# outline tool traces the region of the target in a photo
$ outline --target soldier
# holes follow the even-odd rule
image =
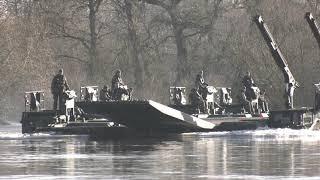
[[[182,90],[179,88],[175,87],[173,93],[174,97],[173,95],[173,100],[176,105],[182,105]]]
[[[256,96],[255,92],[254,87],[256,87],[256,86],[250,72],[248,70],[246,74],[243,78],[242,82],[244,87],[245,87],[246,91],[245,93],[246,95],[247,100],[251,102],[253,100],[257,97]]]
[[[59,110],[62,110],[63,104],[62,105],[63,99],[63,92],[64,94],[65,90],[69,90],[69,87],[66,79],[64,75],[63,74],[63,69],[60,69],[58,72],[58,74],[54,76],[54,77],[52,81],[51,88],[52,95],[53,93],[54,104],[53,106],[54,110],[57,110],[57,105],[59,100]]]
[[[266,95],[266,91],[265,90],[261,90],[263,91],[260,91],[260,93],[258,101],[259,107],[263,113],[265,113],[269,112],[268,104],[266,100],[265,93]]]
[[[287,102],[286,105],[288,109],[292,109],[293,107],[293,98],[294,90],[299,87],[299,83],[296,81],[295,80],[290,71],[288,67],[286,67],[284,68],[284,72],[285,86],[285,94],[287,98]]]
[[[252,77],[251,78],[251,73],[248,71],[246,75],[244,76],[242,82],[244,87],[245,86],[247,88],[249,88],[253,86],[254,86],[254,81]]]
[[[225,99],[226,99],[226,103],[227,105],[231,105],[232,103],[231,90],[231,88],[227,88],[228,95],[227,93]]]
[[[113,98],[120,101],[122,93],[123,94],[128,95],[130,96],[130,92],[131,90],[125,85],[124,84],[121,77],[121,70],[117,69],[112,79],[111,92]]]
[[[203,103],[204,101],[204,109],[207,109],[208,106],[207,101],[207,93],[208,93],[207,88],[208,84],[206,83],[205,83],[203,75],[203,71],[202,70],[198,73],[200,74],[197,74],[195,84],[195,88],[198,93],[202,98]]]
[[[200,113],[200,108],[202,112],[203,110],[204,112],[204,101],[202,97],[198,92],[197,89],[193,88],[192,90],[191,88],[191,93],[189,95],[189,99],[192,106],[196,112],[196,113]]]
[[[206,101],[207,92],[207,88],[208,84],[206,83],[205,82],[203,76],[203,71],[199,71],[201,72],[198,74],[197,73],[195,84],[195,88],[205,101]]]
[[[246,112],[250,112],[248,113],[252,114],[253,110],[251,102],[249,101],[247,96],[246,93],[247,91],[245,86],[243,86],[243,88],[241,92],[241,98],[242,106],[245,111]]]
[[[105,85],[100,91],[100,100],[103,101],[110,101],[111,99],[110,92],[110,88],[109,90],[108,86]]]
[[[208,85],[209,84],[205,83],[203,75],[203,71],[199,71],[201,72],[198,74],[197,73],[195,84],[195,88],[203,97],[203,89],[205,89]]]

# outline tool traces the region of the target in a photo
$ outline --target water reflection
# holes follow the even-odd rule
[[[313,176],[320,178],[319,148],[320,144],[320,134],[312,132],[303,132],[301,136],[299,132],[293,131],[286,132],[284,140],[281,129],[273,132],[261,130],[261,131],[210,133],[195,133],[172,137],[158,138],[131,139],[96,141],[80,136],[40,136],[36,138],[19,138],[10,140],[3,138],[0,142],[0,178],[45,178],[52,177],[64,179],[86,178],[93,179],[101,178],[106,179],[188,179],[192,178],[203,179],[219,179],[223,178],[234,179],[238,178],[251,179],[262,177],[269,179],[275,179],[287,177],[297,177],[304,178]]]

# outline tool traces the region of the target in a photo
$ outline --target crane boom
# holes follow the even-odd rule
[[[320,31],[319,26],[312,14],[311,12],[307,12],[305,15],[305,19],[306,19],[318,43],[319,49],[320,47]],[[315,86],[315,102],[314,106],[316,111],[319,111],[320,109],[320,83],[316,84],[314,84]]]
[[[318,44],[320,48],[320,31],[319,26],[312,14],[311,12],[307,12],[305,16],[306,19],[316,39],[318,43]]]
[[[286,85],[286,94],[288,98],[287,101],[287,107],[289,108],[293,108],[293,97],[294,89],[298,87],[299,85],[297,81],[295,79],[289,68],[287,61],[280,50],[273,37],[268,27],[261,16],[260,15],[256,17],[256,22],[269,48],[276,63],[283,73]]]

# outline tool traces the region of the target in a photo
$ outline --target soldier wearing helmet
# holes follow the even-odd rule
[[[250,72],[248,70],[245,76],[244,75],[242,82],[244,87],[245,86],[247,88],[249,88],[255,85],[254,82],[253,78],[252,77]]]
[[[124,95],[129,96],[129,100],[130,98],[130,93],[132,90],[133,89],[126,87],[128,86],[124,84],[121,75],[121,70],[117,69],[119,70],[116,70],[114,75],[112,79],[111,86],[111,93],[114,100],[122,100],[122,95]]]
[[[190,103],[194,111],[194,113],[200,114],[198,113],[202,112],[206,111],[204,110],[205,106],[205,102],[201,95],[198,93],[197,89],[193,88],[192,88],[190,93],[189,96]]]
[[[207,88],[208,84],[204,81],[203,73],[202,69],[196,76],[195,84],[195,88],[198,94],[200,94],[202,98],[205,103],[204,102],[205,106],[205,108],[206,110],[208,106],[207,103],[207,98],[208,92]]]
[[[62,105],[63,99],[63,92],[64,94],[65,90],[69,90],[69,87],[66,79],[63,73],[63,69],[59,69],[58,74],[55,75],[52,81],[51,87],[51,91],[53,95],[54,103],[53,107],[55,111],[56,109],[57,111],[57,106],[59,101],[59,110],[62,110],[63,103]]]

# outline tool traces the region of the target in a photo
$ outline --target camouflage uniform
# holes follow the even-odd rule
[[[252,77],[250,72],[247,72],[247,73],[243,78],[242,82],[244,87],[245,87],[246,91],[245,92],[247,100],[251,102],[254,98],[255,94],[254,96],[254,89],[253,91],[252,87],[255,86],[254,81]]]
[[[196,113],[200,113],[200,109],[203,113],[204,111],[204,105],[205,103],[202,97],[194,87],[189,95],[189,97],[190,103],[196,112]]]
[[[207,109],[208,105],[207,104],[207,92],[208,94],[207,88],[208,84],[206,83],[205,82],[203,76],[203,71],[199,71],[201,72],[198,74],[197,73],[195,84],[195,90],[196,90],[199,95],[200,93],[200,95],[202,99],[203,102],[204,100],[204,109]]]
[[[241,100],[242,106],[245,112],[246,113],[250,113],[251,115],[253,111],[251,103],[248,99],[248,97],[246,92],[247,92],[246,88],[247,89],[244,85],[243,88],[241,92]]]
[[[129,93],[128,89],[126,89],[122,79],[121,76],[121,71],[119,70],[118,69],[112,79],[111,92],[113,99],[118,100],[122,99],[121,98],[121,95],[124,94],[129,95]]]
[[[242,82],[244,87],[245,86],[247,88],[249,88],[253,86],[254,86],[254,81],[252,77],[251,76],[250,72],[246,72],[248,73],[244,76]]]
[[[197,73],[195,84],[195,88],[202,97],[205,101],[206,99],[207,93],[207,89],[206,89],[208,85],[209,84],[205,83],[203,76],[203,71],[199,71],[201,72],[198,74]]]
[[[205,83],[203,76],[203,71],[201,71],[198,75],[197,73],[195,84],[195,89],[201,94],[202,89],[205,89],[208,85],[209,84]]]
[[[259,107],[263,113],[269,112],[268,104],[266,99],[265,94],[266,94],[264,90],[263,89],[260,93],[259,99],[258,101]]]
[[[109,90],[108,86],[104,86],[100,91],[100,100],[103,101],[107,101],[111,100],[110,94],[110,90]]]
[[[124,85],[121,77],[121,71],[119,70],[118,69],[112,79],[112,82],[111,89],[113,93],[116,89],[120,88],[120,86]]]
[[[64,70],[60,69],[58,74],[54,76],[53,81],[52,79],[51,89],[52,95],[53,93],[54,104],[53,106],[54,110],[57,110],[57,105],[59,100],[59,110],[62,110],[63,104],[63,92],[64,94],[65,90],[69,90],[69,87],[66,79],[64,75],[63,76],[63,71]]]
[[[294,80],[292,76],[289,76],[289,75],[287,71],[289,71],[288,68],[285,68],[284,72],[285,76],[284,75],[285,85],[285,96],[286,94],[287,100],[286,105],[288,109],[294,108],[293,107],[293,97],[294,91],[297,85],[296,85]]]

